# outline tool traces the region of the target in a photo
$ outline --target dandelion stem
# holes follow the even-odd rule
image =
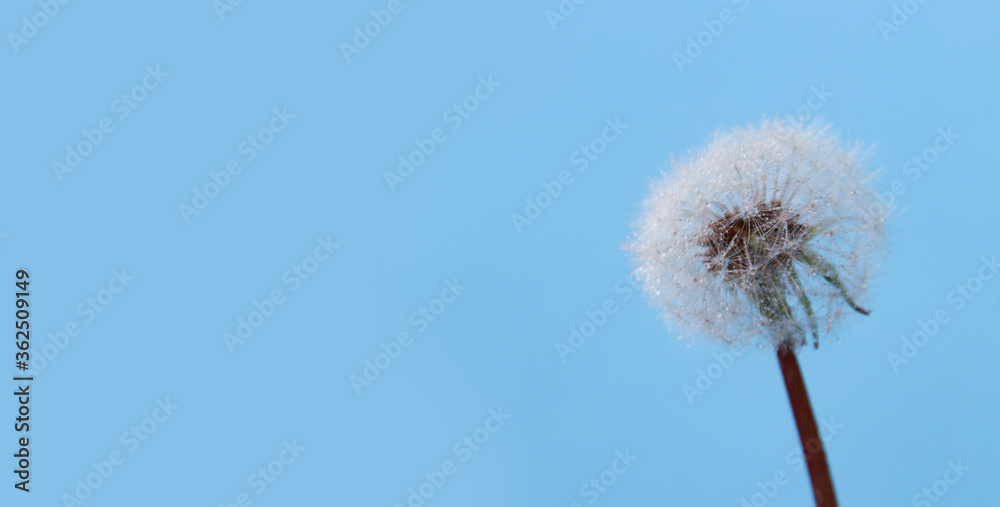
[[[777,348],[777,354],[806,461],[817,507],[836,507],[837,503],[830,472],[822,442],[808,396],[802,374],[795,353],[795,347],[790,344],[783,344]]]

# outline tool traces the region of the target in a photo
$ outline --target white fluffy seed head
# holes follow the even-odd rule
[[[874,175],[862,166],[860,145],[844,150],[826,126],[801,126],[778,120],[765,120],[759,125],[717,133],[706,148],[685,161],[674,161],[675,171],[654,182],[629,246],[638,264],[636,272],[648,294],[683,335],[701,333],[723,341],[747,345],[782,344],[800,345],[811,335],[828,334],[845,315],[868,312],[862,306],[872,272],[883,257],[886,212],[872,189]]]

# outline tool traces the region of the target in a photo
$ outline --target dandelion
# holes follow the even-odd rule
[[[688,160],[674,163],[675,171],[653,184],[629,247],[638,262],[637,274],[643,281],[645,291],[682,335],[704,334],[725,342],[776,349],[805,453],[809,453],[809,469],[818,506],[837,505],[828,468],[795,353],[810,340],[815,347],[834,330],[836,324],[849,315],[868,315],[870,310],[862,306],[872,272],[883,254],[885,213],[870,186],[873,176],[863,165],[860,144],[845,150],[825,126],[799,126],[779,120],[766,120],[760,125],[718,133],[705,149]]]

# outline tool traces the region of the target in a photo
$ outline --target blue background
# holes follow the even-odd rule
[[[246,492],[253,505],[393,506],[449,459],[458,467],[426,506],[590,505],[580,486],[611,466],[617,450],[639,458],[594,504],[739,506],[780,470],[790,478],[765,505],[798,506],[812,503],[807,474],[785,459],[799,444],[777,363],[767,350],[744,354],[690,404],[683,392],[726,351],[707,340],[678,340],[645,299],[614,290],[632,266],[622,249],[652,177],[719,129],[800,111],[833,123],[844,141],[875,144],[869,164],[906,188],[891,224],[891,250],[870,297],[873,314],[843,328],[819,350],[804,350],[800,359],[817,416],[843,426],[826,446],[842,505],[909,505],[957,459],[970,468],[939,505],[994,505],[1000,468],[996,323],[1000,278],[988,279],[960,311],[946,297],[1000,250],[995,224],[998,58],[997,3],[930,0],[885,39],[878,22],[891,20],[894,2],[584,2],[553,28],[546,16],[559,2],[410,2],[349,63],[341,48],[388,2],[244,2],[220,19],[209,0],[158,3],[70,2],[25,44],[0,48],[3,70],[0,274],[8,281],[7,311],[13,314],[14,270],[30,269],[34,357],[70,321],[82,329],[38,372],[31,388],[31,494],[14,490],[14,474],[3,473],[2,505],[60,505],[111,451],[126,458],[83,505],[221,505]],[[276,288],[288,299],[232,354],[222,338]],[[73,172],[59,180],[51,166],[107,116],[116,127]],[[555,347],[609,298],[619,308],[580,350],[562,361]],[[244,169],[188,224],[178,209],[234,158]],[[384,176],[438,127],[448,139],[392,191]],[[403,330],[413,341],[360,395],[350,381]],[[565,169],[575,178],[531,224],[518,230],[510,219]],[[296,291],[281,277],[328,235],[341,246]],[[276,107],[296,116],[251,163],[238,152],[239,144],[268,124]],[[123,268],[135,279],[89,324],[76,310]],[[133,453],[120,437],[168,398],[180,407]],[[512,416],[467,462],[452,447],[499,408]],[[736,18],[681,73],[673,59],[725,9]],[[582,173],[570,158],[617,117],[629,127]],[[409,319],[456,278],[468,288],[421,334]],[[157,65],[169,75],[123,120],[110,106]],[[293,440],[306,449],[259,495],[247,480]],[[951,320],[896,371],[888,359],[940,309]],[[902,168],[949,127],[960,136],[915,182]],[[501,85],[455,130],[443,115],[490,76]],[[2,467],[12,469],[17,401],[0,402]],[[33,0],[15,0],[0,7],[3,32],[17,32],[41,7]],[[832,93],[815,112],[807,107],[813,86]],[[1,352],[13,363],[14,346],[9,340]]]

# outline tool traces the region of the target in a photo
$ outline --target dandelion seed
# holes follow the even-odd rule
[[[653,184],[633,240],[628,246],[638,261],[637,271],[646,291],[683,335],[702,333],[726,342],[801,346],[809,333],[817,345],[821,329],[830,329],[851,310],[865,315],[869,311],[856,302],[865,300],[867,283],[883,251],[885,215],[870,187],[872,176],[861,164],[860,146],[844,151],[826,127],[799,127],[774,119],[758,127],[738,128],[718,134],[708,147],[688,161],[675,162],[676,171]]]

